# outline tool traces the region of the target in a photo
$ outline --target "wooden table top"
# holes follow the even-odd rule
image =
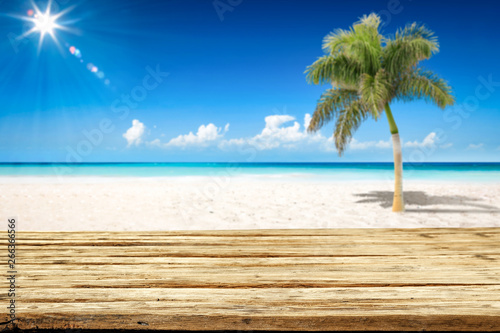
[[[16,326],[21,329],[63,329],[226,330],[359,331],[366,330],[410,331],[500,331],[500,228],[445,228],[439,229],[313,229],[135,232],[16,232]],[[2,309],[9,305],[8,281],[0,281]],[[9,319],[4,309],[3,314],[1,330]]]

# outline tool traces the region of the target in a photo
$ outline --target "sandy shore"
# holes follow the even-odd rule
[[[130,179],[124,178],[51,180],[24,177],[0,180],[0,211],[4,219],[13,216],[17,217],[19,230],[41,231],[100,230],[104,231],[119,230],[198,230],[223,229],[323,228],[376,228],[453,227],[500,227],[500,183],[432,182],[408,181],[404,183],[407,209],[403,214],[391,213],[392,191],[392,181],[346,182],[334,182],[267,180],[237,178],[142,178]]]

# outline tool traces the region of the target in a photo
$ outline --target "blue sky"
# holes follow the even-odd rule
[[[347,28],[362,15],[377,11],[385,21],[384,32],[389,34],[410,21],[424,23],[439,36],[440,52],[422,64],[445,78],[453,87],[458,105],[445,111],[424,102],[392,105],[404,146],[405,161],[500,161],[500,138],[498,131],[500,120],[500,69],[497,19],[500,3],[492,1],[369,0],[365,1],[205,0],[106,0],[53,0],[54,12],[67,11],[56,22],[70,30],[56,29],[56,42],[47,35],[39,47],[39,32],[19,38],[34,23],[22,21],[18,16],[28,17],[28,10],[34,8],[29,1],[0,1],[2,15],[0,21],[0,162],[251,161],[343,161],[392,161],[392,153],[388,125],[385,117],[376,122],[371,119],[362,125],[344,156],[338,158],[330,139],[334,124],[326,125],[316,137],[304,133],[304,124],[325,87],[308,85],[304,76],[304,69],[323,54],[321,47],[323,37],[336,28]],[[48,1],[34,1],[43,11]],[[81,57],[75,56],[75,49],[79,50]]]

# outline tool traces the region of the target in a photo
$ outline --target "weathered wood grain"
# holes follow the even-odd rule
[[[127,232],[19,232],[17,236],[17,326],[22,329],[59,329],[74,328],[93,329],[186,330],[292,330],[296,331],[369,330],[414,331],[429,330],[452,331],[500,331],[500,228],[471,228],[466,229],[344,229]],[[7,305],[7,280],[0,281],[1,306]]]

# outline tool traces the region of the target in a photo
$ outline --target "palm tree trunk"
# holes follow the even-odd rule
[[[399,134],[392,134],[393,150],[394,160],[395,182],[395,187],[394,194],[392,212],[403,212],[404,210],[403,186],[402,181],[403,170],[402,169],[402,152]]]
[[[386,114],[389,122],[389,125],[392,136],[393,148],[394,161],[395,181],[395,187],[394,194],[392,212],[403,212],[405,208],[404,207],[403,186],[402,181],[403,174],[402,165],[402,152],[400,139],[398,129],[395,122],[390,108],[388,104],[386,104],[385,107]]]

